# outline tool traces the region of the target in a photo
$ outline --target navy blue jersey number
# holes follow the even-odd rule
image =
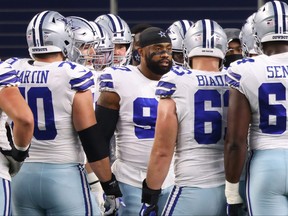
[[[226,108],[228,105],[228,90],[222,95],[216,90],[199,90],[194,94],[195,106],[195,118],[194,125],[195,133],[194,131],[195,140],[200,144],[215,144],[221,139],[222,135],[222,115],[219,111],[215,110],[209,110],[205,109],[205,103],[210,103],[212,108],[220,108],[224,105]]]
[[[286,90],[285,86],[281,83],[263,83],[259,88],[259,102],[260,122],[259,127],[262,131],[263,133],[272,134],[281,134],[286,131],[287,113],[286,109],[283,105],[279,104],[272,104],[269,100],[269,96],[274,95],[275,97],[275,101],[281,101],[286,100]]]
[[[135,124],[134,129],[135,127],[135,134],[138,139],[141,139],[154,138],[157,113],[157,111],[158,101],[154,98],[136,98],[138,99],[134,100],[133,107],[133,121]]]
[[[35,126],[34,127],[34,137],[38,140],[52,140],[56,137],[57,133],[54,117],[54,112],[52,100],[52,94],[48,87],[31,87],[27,92],[27,96],[26,100],[33,113]],[[40,110],[41,111],[45,113],[40,114],[44,116],[44,121],[46,122],[42,122],[41,125],[45,125],[45,128],[39,128],[39,120],[38,116]],[[25,88],[23,87],[19,87],[20,91],[24,98],[25,98]],[[38,104],[41,108],[39,110]]]

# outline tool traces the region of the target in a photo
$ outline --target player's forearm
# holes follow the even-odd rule
[[[226,180],[232,183],[236,183],[239,182],[241,174],[245,163],[247,151],[247,148],[246,144],[237,145],[230,143],[225,143],[224,156],[225,170]]]
[[[152,154],[150,158],[150,160],[147,173],[146,182],[149,188],[153,189],[154,190],[160,189],[169,171],[172,156],[168,155],[162,156],[160,156],[156,154]]]
[[[29,110],[31,109],[26,108],[26,111],[24,108],[22,116],[18,116],[13,119],[14,124],[13,129],[14,144],[20,147],[26,147],[31,143],[32,135],[33,137],[34,126],[34,122],[32,112]]]
[[[99,179],[101,182],[105,182],[111,180],[112,174],[111,170],[110,161],[109,157],[105,157],[107,158],[90,163],[89,164],[91,168],[96,175]]]

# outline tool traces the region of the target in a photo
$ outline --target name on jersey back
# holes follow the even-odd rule
[[[17,71],[17,73],[21,81],[21,83],[47,83],[49,72],[49,70],[43,70],[31,71],[28,70],[24,71]]]
[[[267,70],[266,74],[268,79],[275,78],[279,78],[277,79],[281,78],[284,79],[282,78],[287,78],[288,76],[288,66],[283,66],[284,65],[280,66],[267,66],[266,69]]]
[[[227,84],[225,80],[226,79],[226,75],[206,76],[208,75],[196,75],[198,82],[198,86],[227,86]]]

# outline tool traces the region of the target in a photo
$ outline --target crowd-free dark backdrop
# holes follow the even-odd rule
[[[240,28],[248,16],[257,10],[258,4],[257,0],[140,0],[118,0],[118,15],[126,21],[131,28],[134,24],[146,22],[165,29],[176,20],[183,19],[188,19],[194,21],[206,18],[215,20],[224,28],[232,27]],[[35,14],[44,10],[54,10],[59,12],[65,16],[69,16],[73,15],[80,16],[89,20],[93,20],[98,16],[102,14],[110,13],[110,0],[1,0],[0,13],[0,59],[4,60],[12,56],[23,57],[29,57],[25,38],[26,28],[29,22]]]

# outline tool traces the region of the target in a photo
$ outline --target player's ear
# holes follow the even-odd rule
[[[137,49],[140,56],[143,57],[144,57],[144,51],[145,53],[144,48],[139,47],[138,49]]]

